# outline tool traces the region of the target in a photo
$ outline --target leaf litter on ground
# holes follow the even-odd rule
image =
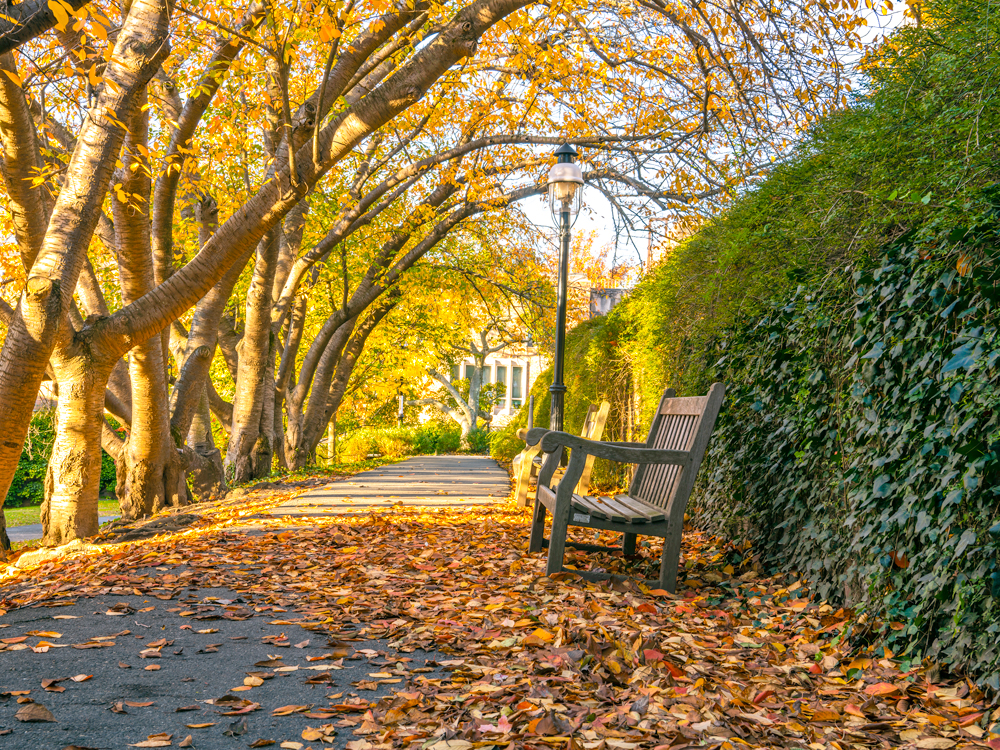
[[[904,747],[937,750],[976,746],[1000,750],[1000,712],[972,682],[959,678],[941,679],[930,665],[903,669],[885,649],[855,646],[845,636],[853,613],[810,598],[807,585],[787,575],[773,578],[723,565],[725,544],[705,534],[685,530],[682,581],[676,596],[635,582],[594,584],[567,572],[544,577],[544,555],[527,555],[529,512],[509,505],[438,509],[394,507],[364,516],[252,519],[252,530],[244,519],[288,499],[288,492],[260,492],[202,509],[195,525],[138,542],[104,542],[36,569],[9,567],[0,580],[3,610],[122,591],[170,601],[180,589],[224,587],[239,592],[253,608],[231,606],[208,617],[274,616],[273,624],[298,625],[328,640],[330,659],[367,658],[374,668],[349,696],[329,695],[329,706],[267,706],[232,694],[209,702],[231,717],[264,709],[277,716],[301,715],[303,724],[296,738],[258,739],[250,746],[306,747],[302,742],[330,743],[338,730],[354,733],[347,750],[467,750],[492,746],[584,750],[783,747],[816,750]],[[643,546],[633,561],[611,554],[568,553],[569,566],[655,577],[659,546]],[[275,654],[268,661],[242,665],[243,690],[250,691],[269,674],[253,667],[289,672],[300,668]],[[422,648],[453,657],[410,669],[406,655]],[[387,641],[391,651],[353,650],[358,640]],[[26,649],[25,637],[0,639],[0,649]],[[240,719],[224,725],[229,736],[243,735],[248,724]],[[362,695],[387,684],[394,692],[375,701]],[[38,704],[26,703],[24,716],[52,716]],[[574,529],[578,541],[594,542],[593,532]],[[133,571],[156,567],[180,573],[138,574]],[[293,644],[282,635],[267,642],[283,648]],[[195,617],[199,611],[179,608],[178,617]],[[324,674],[304,673],[322,685]],[[171,741],[153,734],[146,743]]]

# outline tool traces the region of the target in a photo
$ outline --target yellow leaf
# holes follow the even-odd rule
[[[20,77],[15,73],[7,69],[3,69],[3,71],[10,79],[14,84],[20,88],[23,88],[23,83]]]
[[[95,87],[99,85],[102,79],[102,77],[97,74],[96,69],[96,65],[92,65],[88,72],[88,76],[90,84]]]
[[[57,22],[55,27],[60,31],[64,31],[68,22],[70,17],[66,10],[61,3],[56,0],[48,0],[47,5]]]

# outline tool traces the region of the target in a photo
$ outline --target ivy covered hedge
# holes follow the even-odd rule
[[[1000,377],[1000,265],[1000,209],[988,207],[968,226],[933,222],[901,239],[875,267],[833,274],[821,288],[802,288],[765,314],[729,332],[719,341],[716,373],[729,387],[726,407],[717,425],[701,487],[698,518],[703,526],[752,540],[769,567],[804,572],[827,598],[858,604],[883,642],[901,658],[932,657],[943,664],[969,668],[995,690],[1000,688]]]

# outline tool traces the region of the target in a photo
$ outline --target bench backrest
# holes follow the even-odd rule
[[[590,404],[581,434],[584,439],[596,441],[601,440],[610,410],[610,402],[602,401],[600,405]],[[594,462],[594,456],[588,456],[584,469],[576,488],[575,493],[584,495],[588,494],[591,474]]]
[[[669,516],[677,523],[682,517],[724,397],[724,387],[721,382],[711,385],[708,395],[701,397],[675,398],[673,388],[665,391],[653,420],[646,443],[649,448],[690,452],[692,460],[690,470],[674,465],[653,464],[637,466],[629,492],[630,495],[667,511]]]

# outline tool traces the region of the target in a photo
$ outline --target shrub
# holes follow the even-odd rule
[[[416,427],[387,427],[383,428],[363,427],[349,433],[338,441],[338,459],[345,463],[353,463],[365,460],[373,453],[395,458],[413,455],[456,452],[460,444],[460,430],[456,427],[452,427],[435,422],[430,422]]]
[[[460,446],[460,429],[456,426],[432,421],[417,427],[414,448],[415,454],[430,454],[451,453],[457,451]]]
[[[412,428],[397,428],[378,429],[374,432],[373,439],[377,452],[384,456],[393,457],[400,457],[414,454],[416,441],[415,432]]]
[[[492,433],[486,429],[477,427],[476,429],[471,430],[467,437],[468,443],[470,453],[479,454],[485,454],[489,452],[492,437]]]
[[[517,431],[509,427],[492,433],[490,444],[490,456],[499,461],[509,462],[526,447],[524,441],[517,437],[516,432]]]
[[[348,463],[354,463],[366,460],[371,453],[377,452],[377,446],[374,439],[374,431],[370,428],[362,428],[345,436],[338,444],[338,457],[341,462]]]

